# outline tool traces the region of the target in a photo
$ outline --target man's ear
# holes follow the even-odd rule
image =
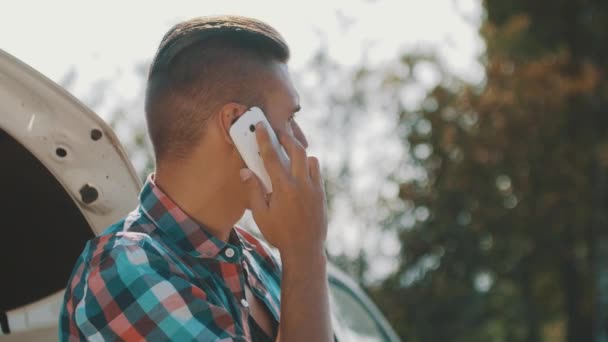
[[[221,108],[217,117],[219,124],[221,128],[221,133],[227,143],[233,145],[232,139],[229,134],[229,130],[232,125],[242,114],[246,112],[248,108],[244,105],[237,103],[232,102],[226,104]]]

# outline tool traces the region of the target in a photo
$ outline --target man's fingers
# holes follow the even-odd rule
[[[256,124],[256,137],[263,162],[266,169],[273,184],[273,186],[284,180],[286,173],[281,163],[278,155],[271,142],[271,140],[265,125],[260,122]]]
[[[306,163],[307,157],[306,152],[303,146],[292,136],[284,132],[280,132],[279,137],[280,142],[282,146],[284,146],[287,153],[290,159],[291,167],[291,173],[295,178],[300,179],[307,180],[310,178],[307,164]]]
[[[310,174],[310,176],[314,183],[319,185],[322,186],[322,179],[319,162],[317,158],[312,156],[307,158],[308,163],[308,167]]]
[[[257,214],[264,214],[267,208],[268,208],[266,200],[265,193],[263,186],[261,182],[255,174],[250,169],[244,168],[240,170],[240,176],[242,181],[245,185],[246,190],[248,195],[250,207],[252,213]]]

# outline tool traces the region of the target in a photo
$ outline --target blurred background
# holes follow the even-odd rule
[[[330,210],[329,254],[333,262],[352,275],[375,301],[404,341],[608,341],[608,86],[605,79],[608,62],[608,1],[602,0],[432,0],[372,1],[350,0],[296,2],[276,1],[177,1],[167,2],[107,1],[96,3],[60,0],[35,3],[23,1],[0,13],[0,47],[62,85],[114,127],[142,180],[153,168],[152,152],[145,130],[143,99],[146,71],[163,34],[176,22],[196,16],[218,14],[240,14],[264,20],[282,32],[292,50],[291,68],[304,110],[297,117],[323,167]]]

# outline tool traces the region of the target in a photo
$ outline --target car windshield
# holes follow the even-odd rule
[[[333,309],[335,312],[337,320],[340,325],[343,341],[360,341],[365,342],[390,341],[382,330],[380,325],[371,312],[355,294],[343,284],[333,280],[330,284],[330,288],[333,304]]]

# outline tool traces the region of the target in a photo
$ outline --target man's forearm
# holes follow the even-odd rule
[[[283,269],[282,274],[281,297],[281,317],[279,331],[279,341],[333,341],[329,301],[326,258],[324,253],[320,252],[311,257],[303,258],[282,258]]]

